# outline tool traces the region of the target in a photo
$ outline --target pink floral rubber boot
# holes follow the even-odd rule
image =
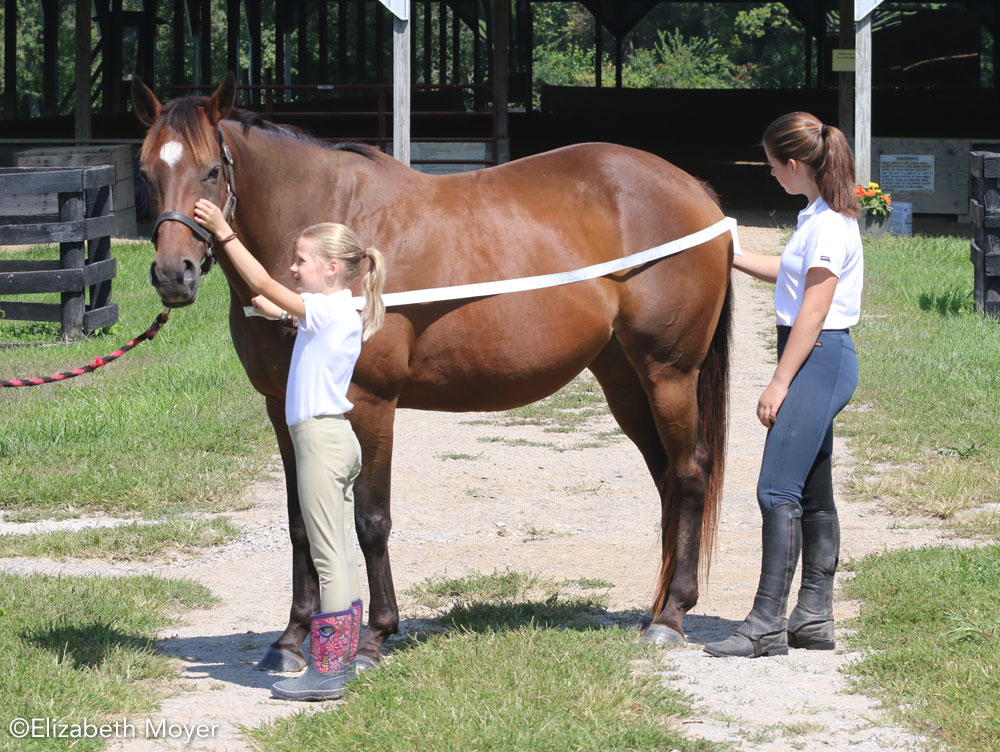
[[[345,685],[355,676],[351,662],[357,649],[356,630],[356,610],[353,605],[345,611],[313,615],[311,619],[310,644],[310,658],[305,672],[297,677],[280,681],[272,685],[272,693],[276,698],[295,700],[317,700],[337,699],[341,696]]]

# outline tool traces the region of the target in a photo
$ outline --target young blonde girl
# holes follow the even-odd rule
[[[361,467],[361,449],[345,414],[354,407],[346,396],[362,343],[381,328],[385,311],[381,296],[386,273],[383,255],[376,249],[363,247],[356,235],[344,225],[324,222],[305,229],[296,241],[292,269],[296,291],[275,280],[238,239],[216,205],[202,199],[195,204],[194,219],[214,233],[228,257],[255,295],[250,302],[267,318],[298,322],[286,393],[286,417],[295,452],[299,500],[320,587],[321,611],[311,617],[310,656],[304,675],[275,683],[271,693],[282,699],[319,700],[339,698],[346,683],[354,676],[362,613],[355,543],[353,488]],[[364,309],[359,313],[352,304],[350,285],[363,271]]]

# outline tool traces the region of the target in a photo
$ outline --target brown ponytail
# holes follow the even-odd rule
[[[845,135],[835,126],[823,124],[818,118],[806,112],[793,112],[780,117],[768,126],[762,138],[762,143],[772,157],[786,164],[791,158],[806,165],[811,169],[821,195],[832,210],[850,217],[860,217],[860,209],[854,185],[855,176],[853,155]]]

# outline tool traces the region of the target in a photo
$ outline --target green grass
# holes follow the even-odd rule
[[[851,490],[857,497],[874,499],[900,514],[931,514],[947,520],[962,533],[999,540],[1000,460],[1000,324],[975,312],[972,297],[972,271],[967,238],[883,238],[866,243],[866,289],[861,323],[852,331],[860,354],[861,379],[853,404],[839,419],[855,459]],[[950,750],[1000,751],[1000,598],[1000,548],[991,546],[975,550],[933,549],[887,553],[855,563],[856,576],[845,584],[848,596],[863,601],[852,644],[865,650],[865,657],[850,668],[862,690],[880,696],[897,719]]]
[[[507,602],[518,599],[546,600],[556,596],[560,589],[553,580],[534,573],[523,573],[507,570],[486,575],[476,574],[461,578],[428,578],[407,590],[407,595],[411,596],[421,605],[432,608],[439,608],[443,606],[466,605],[473,602]]]
[[[883,238],[867,243],[865,297],[861,323],[852,330],[860,354],[861,380],[852,405],[840,416],[841,433],[849,437],[857,468],[851,487],[857,496],[876,499],[901,514],[921,513],[947,518],[1000,499],[1000,323],[974,312],[968,239],[943,237]]]
[[[0,389],[0,510],[6,510],[8,521],[68,517],[100,511],[162,516],[191,510],[210,511],[231,508],[249,483],[261,477],[275,446],[262,399],[250,386],[233,349],[228,331],[228,284],[218,270],[201,280],[197,303],[174,312],[157,337],[96,372],[61,383],[35,387]],[[77,343],[48,347],[17,347],[3,350],[0,378],[40,376],[77,367],[111,352],[146,329],[162,307],[147,278],[153,250],[148,243],[116,243],[112,251],[118,262],[118,276],[112,285],[121,320],[110,332]],[[0,320],[0,341],[58,341],[58,330],[54,326]],[[37,249],[7,256],[50,258],[52,252]]]
[[[725,749],[709,742],[688,740],[673,729],[690,711],[686,698],[665,687],[658,676],[662,652],[636,642],[632,629],[605,626],[584,617],[605,613],[594,601],[561,599],[551,582],[532,576],[508,572],[465,579],[425,583],[423,590],[464,601],[439,619],[448,630],[410,641],[395,651],[379,670],[367,672],[351,684],[334,712],[300,714],[249,731],[260,750],[310,750],[326,748],[409,752],[418,749],[464,752],[468,750],[662,750],[707,751]],[[500,602],[478,600],[501,592]],[[543,602],[534,596],[550,592]]]
[[[482,458],[483,454],[481,453],[473,454],[458,452],[451,452],[447,453],[443,453],[436,455],[437,458],[443,460],[459,460],[474,461]]]
[[[76,531],[63,531],[26,535],[0,535],[0,558],[17,556],[46,557],[63,560],[69,557],[82,558],[100,558],[116,561],[146,559],[168,555],[193,555],[204,549],[224,545],[238,537],[241,530],[226,517],[211,519],[177,519],[151,524],[132,523],[108,528],[92,528]]]
[[[568,537],[572,534],[568,532],[558,532],[552,529],[546,528],[538,528],[532,524],[527,524],[524,529],[526,537],[522,539],[522,542],[530,542],[555,538]]]
[[[959,550],[944,548],[899,551],[866,558],[851,565],[857,574],[844,585],[849,597],[862,599],[861,617],[856,621],[861,630],[849,640],[856,646],[866,648],[866,657],[850,667],[862,690],[880,693],[887,707],[902,721],[955,751],[995,752],[1000,749],[1000,599],[997,594],[1000,577],[1000,548],[993,545],[975,549]]]
[[[610,589],[615,587],[614,583],[610,581],[598,578],[581,578],[574,580],[566,580],[564,584],[577,587],[581,589]]]
[[[154,654],[156,632],[170,623],[178,610],[205,606],[214,600],[206,588],[193,582],[148,577],[96,578],[36,576],[22,577],[0,574],[0,653],[5,667],[0,674],[0,750],[35,751],[68,749],[67,739],[14,739],[7,730],[14,718],[49,718],[62,723],[120,721],[122,716],[145,715],[154,711],[179,673],[170,659]],[[77,739],[73,750],[103,750],[103,739]]]

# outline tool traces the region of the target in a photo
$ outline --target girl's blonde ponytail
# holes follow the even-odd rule
[[[385,315],[385,306],[382,299],[382,293],[386,277],[386,267],[383,254],[375,248],[369,248],[364,251],[364,256],[368,259],[369,267],[362,280],[362,286],[365,297],[365,303],[361,313],[363,324],[363,334],[362,341],[366,341],[378,331],[383,326]]]

